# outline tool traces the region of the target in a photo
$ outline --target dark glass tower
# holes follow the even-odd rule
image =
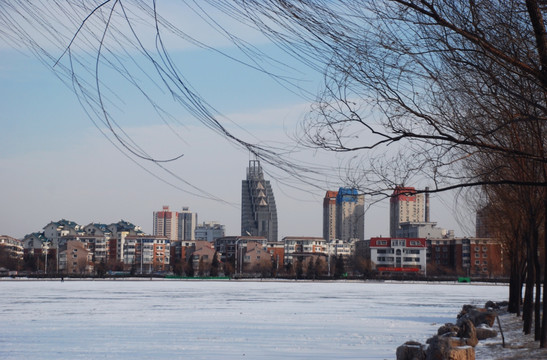
[[[241,236],[263,236],[269,241],[277,241],[278,233],[278,227],[277,214],[275,200],[271,186],[269,181],[264,180],[263,172],[259,160],[251,160],[247,169],[247,179],[242,181],[241,223]]]

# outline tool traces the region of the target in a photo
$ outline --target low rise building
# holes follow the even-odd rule
[[[59,247],[59,272],[69,275],[74,274],[83,275],[88,274],[92,274],[94,270],[94,266],[92,260],[92,252],[87,248],[86,244],[78,240],[67,240]]]
[[[284,244],[284,264],[292,264],[295,257],[305,257],[320,253],[321,254],[327,254],[327,245],[325,239],[321,237],[300,237],[288,236],[281,239]]]
[[[284,264],[284,253],[285,247],[283,242],[281,241],[275,241],[273,242],[268,242],[267,245],[267,250],[270,254],[272,258],[275,273],[277,274],[280,268],[282,268]]]
[[[23,241],[6,235],[0,235],[0,247],[2,251],[8,258],[19,261],[23,259],[24,252],[23,247]]]
[[[170,262],[170,241],[166,236],[143,235],[125,236],[124,240],[123,257],[124,270],[133,270],[138,273],[145,274],[149,274],[155,272],[161,272],[169,270]]]
[[[272,254],[268,251],[268,247],[265,242],[249,241],[247,245],[243,260],[244,262],[244,268],[252,272],[258,273],[262,273],[269,272],[272,268]]]
[[[427,256],[427,250],[426,239],[422,238],[371,238],[368,242],[368,250],[370,253],[370,258],[375,270],[382,273],[386,272],[395,273],[417,273],[426,274]]]
[[[436,222],[423,222],[403,222],[399,224],[399,228],[396,232],[396,237],[401,238],[424,238],[428,239],[437,238],[450,237],[454,237],[454,230],[447,230],[442,228],[438,228]]]
[[[192,254],[192,263],[194,272],[202,276],[208,275],[215,255],[219,256],[215,249],[214,244],[208,241],[202,240],[195,240],[195,249]]]

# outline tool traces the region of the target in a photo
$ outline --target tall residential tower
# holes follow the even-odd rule
[[[155,211],[153,214],[153,231],[154,235],[167,237],[170,241],[176,241],[178,233],[178,213],[170,211],[168,206],[163,206],[162,211]]]
[[[401,223],[420,223],[429,221],[429,216],[426,217],[426,206],[424,196],[424,194],[417,194],[417,193],[414,187],[407,187],[397,186],[390,198],[390,238],[398,237],[397,232],[401,227]]]
[[[241,223],[241,236],[262,236],[273,242],[278,240],[278,224],[275,200],[270,182],[264,179],[263,172],[259,160],[251,160],[247,169],[247,179],[242,181]]]
[[[195,240],[195,232],[197,224],[198,219],[197,218],[197,214],[190,212],[189,207],[183,207],[181,212],[178,213],[178,219],[177,236],[178,240]]]
[[[335,240],[349,241],[358,240],[364,240],[364,195],[358,193],[357,189],[343,188],[339,188],[339,191],[327,191],[323,203],[323,238],[328,242]]]
[[[364,195],[358,193],[357,189],[343,188],[339,188],[336,198],[336,238],[343,241],[360,240],[364,240]]]
[[[323,238],[328,242],[332,239],[336,239],[336,199],[338,192],[336,191],[327,191],[323,203]]]

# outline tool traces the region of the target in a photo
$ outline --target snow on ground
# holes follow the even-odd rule
[[[493,328],[499,333],[496,338],[480,341],[475,350],[476,360],[495,360],[506,359],[504,360],[521,359],[534,360],[547,359],[547,349],[539,349],[539,342],[534,341],[534,334],[524,335],[522,331],[522,319],[514,314],[504,313],[499,316],[505,342],[505,347],[503,347],[503,340],[497,322]]]
[[[464,304],[483,306],[487,300],[500,301],[507,298],[507,286],[495,285],[356,282],[235,281],[5,281],[0,280],[0,359],[87,359],[91,358],[124,359],[180,358],[199,359],[394,359],[396,348],[408,340],[423,342],[436,333],[439,326],[447,322],[453,322]]]

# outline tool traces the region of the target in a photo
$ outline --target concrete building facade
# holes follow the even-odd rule
[[[188,207],[183,207],[182,211],[178,212],[177,231],[177,240],[184,241],[195,240],[195,232],[197,224],[198,219],[197,214],[190,211]]]
[[[368,239],[368,246],[370,253],[370,259],[376,268],[372,269],[382,273],[386,272],[389,273],[417,273],[426,274],[427,264],[427,248],[426,239],[420,238],[376,238]]]
[[[336,200],[338,192],[336,191],[327,191],[324,198],[323,203],[323,238],[327,241],[329,241],[336,238]]]
[[[398,237],[398,231],[403,223],[429,222],[429,219],[426,219],[426,213],[425,198],[424,194],[417,194],[417,193],[414,187],[407,187],[397,186],[390,198],[390,237]]]
[[[169,206],[164,205],[162,210],[153,212],[153,234],[159,236],[163,236],[167,237],[170,241],[176,241],[178,234],[178,213],[169,210]]]
[[[364,240],[364,196],[355,189],[343,188],[339,188],[336,198],[336,239],[347,241],[354,240]]]
[[[94,267],[92,259],[93,255],[91,251],[87,248],[86,244],[78,240],[68,240],[60,247],[59,256],[59,272],[69,275],[72,274],[92,274],[94,270]]]
[[[289,264],[294,262],[295,257],[306,257],[306,256],[319,253],[326,254],[327,250],[327,245],[325,239],[318,237],[300,237],[288,236],[281,239],[284,244],[284,263]]]

